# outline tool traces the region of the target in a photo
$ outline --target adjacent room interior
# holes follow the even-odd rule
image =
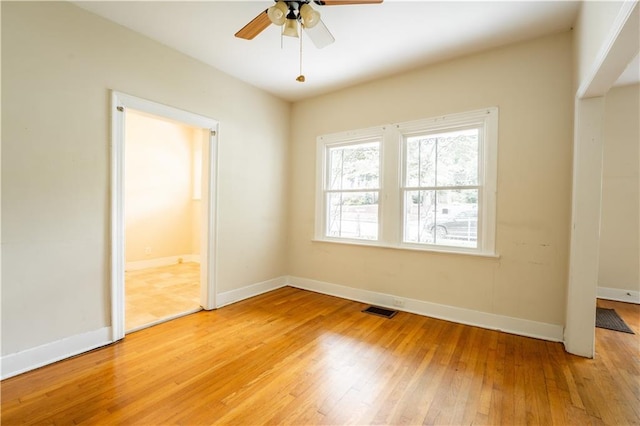
[[[130,332],[172,318],[200,310],[200,247],[201,225],[202,135],[203,130],[133,110],[127,110],[125,122],[125,195],[124,200],[125,222],[125,331]]]

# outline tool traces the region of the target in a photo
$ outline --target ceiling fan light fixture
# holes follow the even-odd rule
[[[279,26],[283,25],[287,19],[287,15],[288,7],[284,1],[280,0],[275,5],[268,8],[267,10],[267,14],[272,23]]]
[[[304,26],[307,28],[311,28],[317,25],[320,20],[320,13],[314,9],[308,4],[301,5],[299,13],[302,18]]]
[[[299,37],[298,30],[298,22],[296,17],[293,11],[290,11],[289,15],[287,15],[285,25],[284,23],[283,36],[295,37],[295,38]]]

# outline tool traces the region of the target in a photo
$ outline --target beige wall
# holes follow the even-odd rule
[[[640,292],[640,254],[639,237],[640,229],[639,192],[640,188],[639,180],[640,116],[640,84],[610,89],[605,98],[603,170],[600,252],[599,286]]]
[[[219,158],[217,283],[220,293],[286,274],[287,192],[289,104],[184,55],[65,2],[2,2],[2,354],[7,354],[110,326],[110,206],[110,88],[115,90],[213,118],[220,121]]]
[[[431,302],[558,325],[564,324],[569,235],[573,109],[572,70],[572,38],[568,32],[427,67],[420,70],[358,86],[295,104],[292,115],[292,183],[289,258],[291,275]],[[477,109],[491,106],[500,107],[498,166],[497,229],[496,247],[501,259],[344,245],[314,242],[315,144],[318,135]]]
[[[203,130],[129,110],[126,117],[125,140],[125,209],[126,261],[130,262],[174,256],[197,254],[198,241],[194,243],[194,237],[199,236],[199,225],[200,203],[193,199],[195,150],[202,140]]]

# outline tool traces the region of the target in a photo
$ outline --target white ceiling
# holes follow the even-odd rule
[[[234,34],[248,22],[272,4],[273,0],[257,1],[236,0],[232,1],[178,1],[174,2],[140,1],[73,2],[79,6],[149,37],[286,100],[295,101],[428,64],[515,42],[569,30],[578,12],[579,2],[567,1],[500,1],[496,2],[474,1],[413,1],[385,0],[383,4],[363,5],[313,6],[321,13],[323,21],[337,39],[335,43],[323,49],[316,49],[307,37],[303,37],[303,55],[305,83],[294,81],[299,73],[299,40],[285,37],[281,48],[280,28],[272,25],[251,41],[235,38]]]

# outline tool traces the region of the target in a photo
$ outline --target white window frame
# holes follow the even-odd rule
[[[317,149],[317,173],[318,187],[316,205],[316,239],[325,241],[344,242],[349,242],[354,244],[373,245],[379,245],[380,240],[381,220],[380,200],[383,194],[383,157],[384,143],[383,134],[378,127],[350,132],[322,136],[318,138]],[[369,191],[366,189],[358,190],[358,192],[378,192],[379,205],[378,214],[378,240],[372,240],[330,236],[326,235],[327,225],[327,194],[335,192],[351,192],[349,191],[335,191],[327,188],[329,172],[328,171],[329,163],[327,154],[331,148],[338,147],[355,145],[378,141],[380,141],[380,162],[379,189]]]
[[[319,136],[317,140],[317,160],[315,241],[332,242],[403,249],[467,254],[493,257],[497,256],[495,248],[498,132],[498,121],[499,111],[497,106],[478,110],[389,125]],[[405,168],[405,138],[413,135],[453,130],[469,127],[481,127],[483,132],[479,142],[478,177],[479,192],[478,197],[478,248],[470,248],[418,243],[403,243],[404,228],[403,199],[403,179]],[[377,240],[364,240],[339,237],[326,236],[326,185],[328,163],[326,154],[329,147],[368,141],[377,138],[381,139],[380,161],[381,165]]]

